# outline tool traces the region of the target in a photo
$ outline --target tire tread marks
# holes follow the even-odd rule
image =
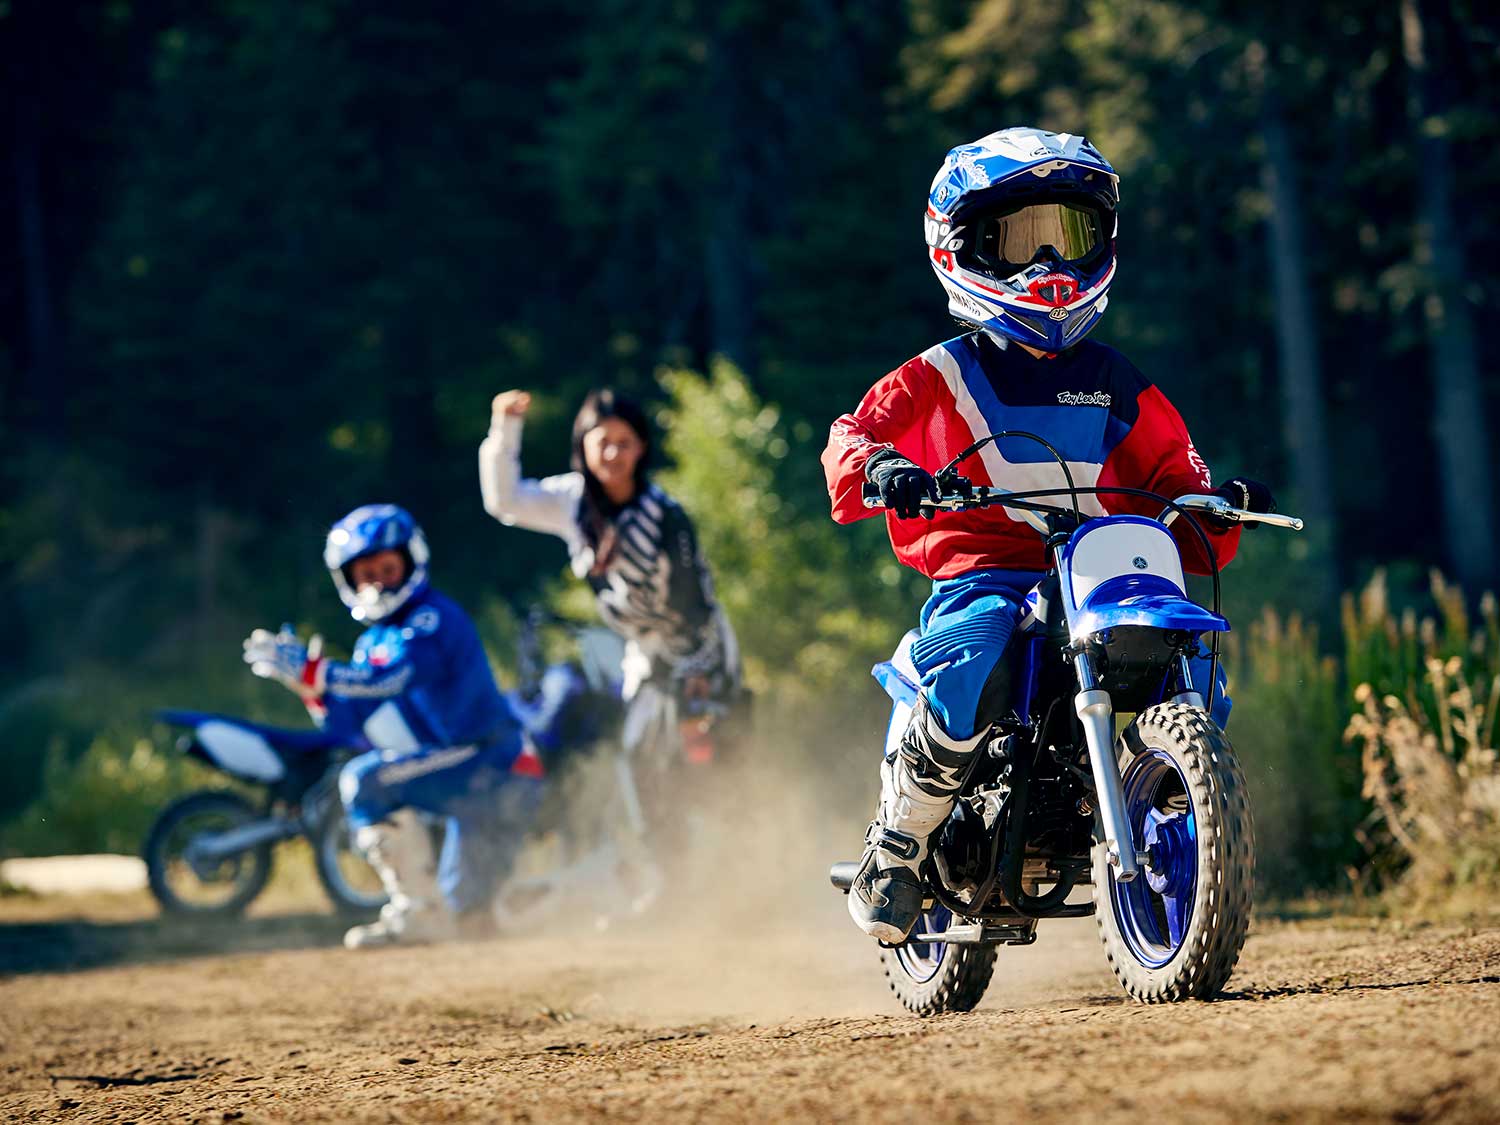
[[[1129,956],[1117,931],[1109,890],[1112,880],[1102,848],[1096,849],[1094,888],[1097,924],[1111,967],[1128,994],[1146,1004],[1213,998],[1230,978],[1245,940],[1252,908],[1254,865],[1254,834],[1246,784],[1229,740],[1200,710],[1182,704],[1157,704],[1141,713],[1122,736],[1133,752],[1148,746],[1169,751],[1177,758],[1197,793],[1192,797],[1200,848],[1208,852],[1200,864],[1198,897],[1184,947],[1167,965],[1153,971]]]

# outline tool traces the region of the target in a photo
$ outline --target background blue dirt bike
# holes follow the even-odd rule
[[[301,836],[311,844],[317,875],[332,902],[341,912],[362,913],[378,910],[387,897],[373,871],[352,851],[337,788],[337,772],[349,758],[370,748],[362,739],[348,740],[316,730],[288,730],[224,715],[184,710],[160,711],[160,720],[189,730],[178,742],[179,749],[238,781],[239,788],[193,792],[170,804],[156,819],[143,848],[150,888],[165,912],[203,916],[239,914],[262,892],[271,874],[274,845]]]
[[[310,843],[318,878],[337,910],[353,914],[374,912],[387,900],[374,872],[352,848],[337,788],[338,769],[351,757],[370,748],[364,738],[346,739],[318,730],[290,730],[223,715],[187,710],[165,710],[158,715],[166,724],[188,728],[178,748],[236,780],[238,788],[194,792],[172,803],[157,818],[144,848],[150,887],[164,910],[173,914],[232,915],[243,911],[263,890],[272,872],[275,845],[300,836]],[[613,733],[619,722],[618,658],[610,647],[614,637],[597,629],[576,631],[577,658],[544,663],[538,631],[545,618],[534,612],[525,619],[517,647],[519,683],[504,695],[552,772],[569,757]]]

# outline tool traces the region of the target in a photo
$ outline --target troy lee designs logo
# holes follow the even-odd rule
[[[1029,293],[1043,303],[1056,309],[1068,305],[1078,297],[1078,282],[1068,274],[1051,272],[1029,282],[1028,287]]]
[[[1112,397],[1108,392],[1059,392],[1056,399],[1061,405],[1078,406],[1094,406],[1107,407],[1111,405]]]

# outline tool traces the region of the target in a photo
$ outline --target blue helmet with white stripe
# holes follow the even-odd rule
[[[958,319],[999,337],[1056,353],[1082,340],[1104,312],[1116,262],[1118,177],[1103,155],[1083,137],[1028,128],[1007,128],[951,150],[932,184],[924,223],[930,261],[949,298],[949,311]]]
[[[378,504],[359,507],[334,524],[327,536],[324,559],[341,599],[358,622],[378,622],[390,616],[428,585],[429,550],[421,528],[407,511],[396,505]],[[404,554],[407,560],[406,577],[400,586],[392,591],[369,585],[362,591],[356,589],[349,579],[348,566],[357,559],[386,550],[395,550]]]

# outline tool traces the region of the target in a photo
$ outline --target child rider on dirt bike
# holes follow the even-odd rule
[[[340,790],[355,844],[378,873],[390,897],[378,921],[349,929],[344,942],[349,948],[436,940],[488,931],[495,886],[511,867],[540,798],[542,766],[497,688],[477,632],[460,606],[428,585],[429,551],[421,529],[406,511],[394,505],[368,505],[347,514],[328,533],[324,559],[341,598],[356,620],[366,625],[347,664],[323,659],[316,645],[312,653],[289,631],[256,630],[244,643],[245,659],[257,675],[277,680],[298,694],[322,726],[364,735],[375,749],[351,760],[340,774]],[[446,818],[441,860],[435,859],[430,831],[415,809]]]
[[[905,940],[922,909],[921,877],[930,834],[945,822],[970,762],[1010,703],[1010,668],[1004,656],[1026,595],[1046,568],[1043,537],[1019,515],[999,506],[919,520],[921,500],[939,494],[933,473],[983,436],[1004,430],[1029,430],[1058,448],[1078,486],[1132,486],[1169,497],[1213,491],[1238,507],[1260,512],[1275,510],[1268,488],[1241,477],[1213,490],[1207,466],[1167,397],[1116,350],[1085,338],[1103,312],[1116,266],[1118,176],[1098,150],[1081,136],[1012,127],[951,150],[933,182],[924,221],[930,264],[949,297],[949,313],[975,330],[929,349],[874,384],[855,411],[834,421],[823,459],[835,521],[850,522],[872,514],[861,498],[866,481],[877,486],[897,559],[934,580],[910,656],[922,678],[920,698],[895,754],[882,762],[880,803],[847,904],[861,930],[891,944]],[[963,466],[972,481],[1012,491],[1066,487],[1062,469],[1041,446],[1019,440],[986,448]],[[1155,515],[1160,506],[1133,496],[1081,495],[1082,513]],[[1204,520],[1219,565],[1234,557],[1239,531]],[[1195,535],[1185,528],[1177,535],[1188,571],[1205,574],[1210,566]]]

